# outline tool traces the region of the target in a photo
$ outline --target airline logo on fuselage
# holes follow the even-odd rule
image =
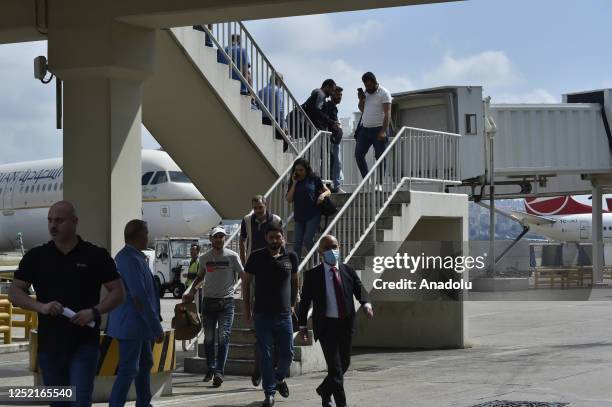
[[[0,172],[0,184],[10,184],[18,182],[23,183],[33,180],[35,184],[42,180],[55,180],[61,177],[63,173],[63,167],[58,167],[60,168],[34,170],[28,169],[28,170],[8,172]]]

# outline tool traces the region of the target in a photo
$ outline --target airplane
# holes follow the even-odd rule
[[[574,196],[558,196],[552,197],[528,198],[524,200],[525,212],[513,210],[508,212],[495,208],[497,212],[516,221],[531,232],[542,235],[556,241],[573,242],[591,242],[592,206],[579,202]],[[606,205],[602,205],[603,242],[612,241],[612,198],[605,198]]]
[[[151,245],[156,237],[170,236],[199,237],[206,235],[210,229],[221,222],[221,218],[166,152],[157,150],[142,150],[142,219],[147,221]],[[50,239],[47,229],[47,211],[53,203],[62,199],[63,193],[63,170],[61,158],[42,160],[0,165],[0,251],[12,251],[20,249],[17,235],[21,232],[24,248],[30,248],[43,243]]]

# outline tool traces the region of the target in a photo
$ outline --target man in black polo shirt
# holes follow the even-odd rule
[[[251,253],[246,264],[242,288],[244,304],[244,314],[249,324],[251,320],[250,286],[253,278],[256,276],[254,318],[257,342],[261,356],[260,368],[262,377],[265,399],[262,405],[266,407],[274,405],[274,396],[277,389],[283,397],[289,397],[289,392],[285,379],[288,375],[293,356],[293,331],[291,314],[296,302],[298,287],[298,259],[295,253],[285,251],[283,231],[281,226],[276,222],[272,222],[267,226],[266,237],[269,247]],[[273,350],[276,344],[277,354],[277,368],[273,366]]]
[[[55,203],[48,211],[48,227],[52,240],[27,252],[21,261],[9,291],[9,298],[15,306],[36,311],[39,319],[38,334],[38,359],[45,386],[76,386],[76,406],[91,406],[93,386],[99,355],[99,327],[101,314],[108,313],[124,301],[124,290],[114,262],[106,250],[84,241],[76,233],[78,219],[73,205],[65,201]],[[28,296],[30,285],[35,289],[36,301]],[[107,295],[99,302],[102,284],[108,291]],[[77,314],[69,318],[70,310]]]

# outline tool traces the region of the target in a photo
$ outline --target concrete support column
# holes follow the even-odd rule
[[[152,69],[154,46],[154,32],[113,22],[96,26],[49,29],[49,52],[50,70],[64,81],[64,130],[63,134],[64,178],[64,198],[75,204],[80,219],[79,232],[83,238],[105,247],[114,255],[123,246],[123,229],[127,220],[142,217],[141,176],[141,106],[143,81]]]
[[[602,221],[602,188],[596,180],[592,180],[592,229],[591,231],[592,235],[591,239],[592,243],[592,255],[593,277],[593,285],[603,284],[603,272],[602,268],[604,264],[603,228]]]

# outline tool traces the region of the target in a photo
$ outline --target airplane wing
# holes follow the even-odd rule
[[[529,214],[525,212],[513,210],[509,212],[495,207],[495,212],[503,216],[511,219],[519,223],[524,226],[535,225],[541,225],[552,224],[556,222],[556,219],[535,215]],[[490,206],[481,201],[477,203],[489,210]]]

